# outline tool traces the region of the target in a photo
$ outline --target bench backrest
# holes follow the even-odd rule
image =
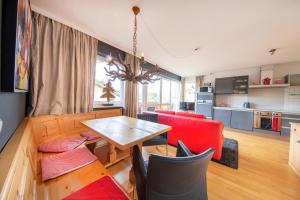
[[[87,130],[80,122],[81,121],[90,119],[117,116],[122,115],[122,109],[110,109],[108,110],[101,110],[83,114],[57,115],[59,116],[52,115],[33,117],[28,119],[24,119],[0,155],[0,200],[13,199],[35,199],[39,184],[41,182],[38,177],[40,172],[39,163],[39,154],[37,151],[37,146],[42,143],[56,137],[70,135],[78,133],[82,130]]]

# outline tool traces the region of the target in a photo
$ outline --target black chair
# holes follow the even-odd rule
[[[168,146],[167,137],[167,133],[164,133],[160,135],[150,139],[144,142],[143,141],[143,146],[156,146],[157,149],[157,146],[155,145],[165,145],[166,149],[166,155],[168,155]],[[137,118],[142,120],[149,121],[153,122],[158,123],[158,115],[153,113],[147,113],[143,114],[139,114],[138,113]]]
[[[214,152],[214,148],[211,148],[199,155],[193,155],[180,140],[178,143],[177,153],[176,157],[167,157],[156,155],[150,155],[148,164],[144,162],[141,152],[137,146],[134,147],[133,158],[133,167],[135,178],[138,197],[139,200],[186,200],[184,199],[193,200],[208,200],[207,192],[206,175],[209,162],[211,159]]]
[[[147,111],[155,111],[155,107],[149,107],[148,106]]]

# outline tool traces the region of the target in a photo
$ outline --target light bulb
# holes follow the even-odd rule
[[[109,64],[112,60],[112,56],[111,55],[108,55],[106,56],[106,60]]]

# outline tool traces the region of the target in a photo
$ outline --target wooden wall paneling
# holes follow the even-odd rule
[[[94,111],[96,114],[96,118],[102,118],[109,117],[118,116],[122,115],[122,109],[113,109],[109,110]]]
[[[96,118],[94,113],[88,113],[86,114],[67,115],[61,116],[60,125],[62,129],[64,134],[67,135],[79,134],[80,131],[87,130],[80,122],[81,121],[92,119]]]
[[[98,161],[81,169],[45,183],[41,183],[40,172],[40,158],[50,154],[44,154],[37,152],[37,145],[47,141],[56,137],[77,133],[81,130],[86,128],[81,125],[80,121],[97,118],[117,116],[122,114],[122,109],[113,109],[111,110],[102,110],[84,114],[65,115],[55,116],[53,115],[34,117],[24,120],[15,133],[0,156],[1,163],[0,168],[0,184],[1,188],[0,200],[13,199],[40,199],[42,193],[43,197],[42,199],[47,196],[49,191],[49,199],[58,199],[97,179],[102,176],[108,174],[103,165]],[[39,193],[39,197],[35,196]]]
[[[29,119],[32,121],[32,131],[35,138],[36,144],[40,144],[47,141],[59,136],[63,133],[62,132],[59,121],[60,121],[59,117],[57,116],[48,115],[48,116],[33,117]]]

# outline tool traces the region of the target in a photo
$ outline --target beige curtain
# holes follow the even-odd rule
[[[138,90],[137,92],[138,86],[136,82],[135,84],[132,82],[126,81],[125,88],[125,94],[124,113],[125,115],[130,117],[134,117],[134,119],[137,115],[138,105]],[[134,56],[129,54],[126,54],[125,63],[130,65],[133,66],[134,62]],[[138,72],[140,69],[140,64],[139,59],[136,59],[136,67],[137,65],[136,71]],[[132,69],[133,71],[133,68]]]
[[[180,102],[183,102],[185,98],[185,79],[183,76],[181,79],[181,85],[180,83],[181,87],[179,88],[181,88],[180,93]]]
[[[31,77],[30,100],[30,115],[73,113],[87,112],[92,111],[93,107],[94,77],[94,73],[96,61],[97,45],[97,40],[87,35],[55,21],[34,12],[33,15],[31,49]]]

